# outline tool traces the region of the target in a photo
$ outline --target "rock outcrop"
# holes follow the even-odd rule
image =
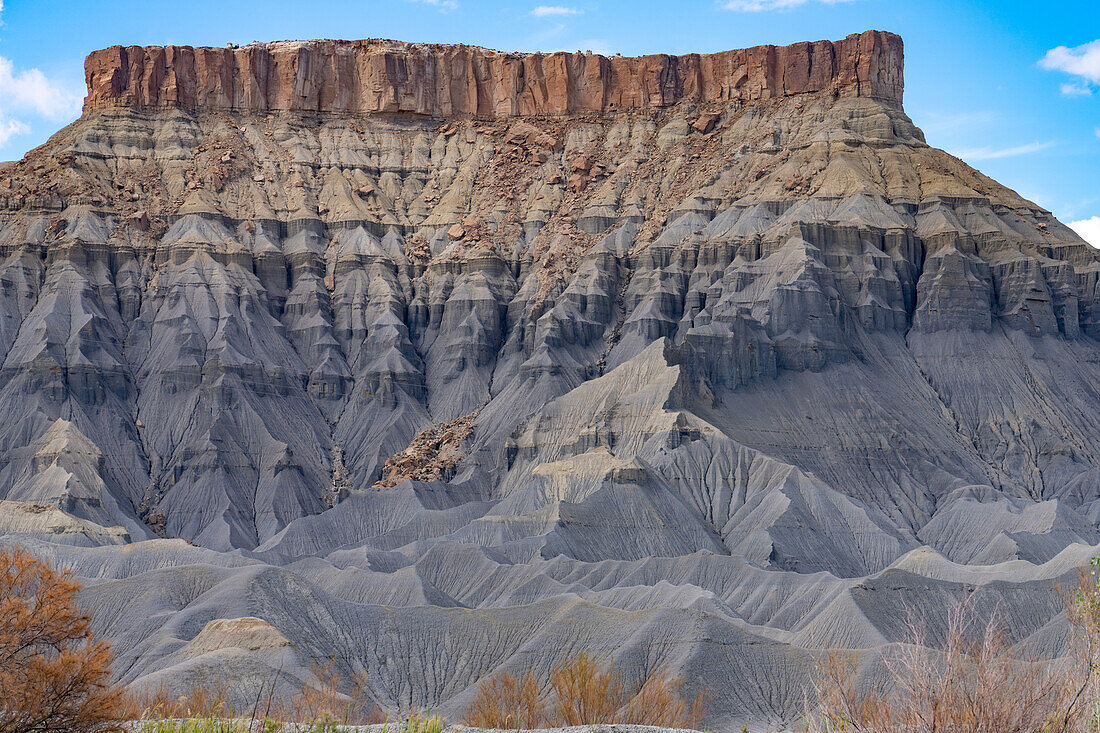
[[[502,53],[478,47],[413,44],[386,40],[255,43],[242,47],[114,47],[90,54],[85,65],[88,88],[85,111],[120,107],[245,112],[292,111],[327,114],[403,113],[430,116],[471,116],[493,118],[538,115],[567,115],[662,108],[681,102],[708,103],[748,102],[827,90],[879,99],[900,106],[902,99],[902,41],[897,35],[871,31],[836,42],[800,43],[785,47],[767,46],[711,54],[659,55],[631,58],[560,52],[547,54]]]
[[[74,569],[97,628],[112,639],[124,683],[185,689],[196,679],[234,678],[240,697],[275,670],[288,687],[312,684],[311,665],[335,657],[345,677],[364,676],[381,707],[461,713],[482,677],[532,668],[543,680],[567,650],[613,655],[629,686],[657,666],[707,682],[713,697],[707,724],[717,731],[785,727],[800,716],[819,649],[859,649],[870,675],[884,647],[906,639],[905,615],[934,621],[953,600],[971,597],[976,614],[1000,613],[1013,643],[1050,658],[1062,654],[1064,622],[1056,586],[1100,547],[1100,255],[1044,210],[927,143],[902,108],[901,39],[871,31],[845,40],[713,54],[625,59],[573,54],[526,55],[382,41],[277,43],[227,49],[113,48],[90,56],[85,116],[0,175],[0,533]]]

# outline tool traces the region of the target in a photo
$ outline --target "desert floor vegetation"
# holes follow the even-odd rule
[[[837,651],[826,654],[820,664],[815,697],[806,716],[808,733],[933,733],[940,730],[964,733],[1094,733],[1100,730],[1100,594],[1096,574],[1100,559],[1094,559],[1091,573],[1082,573],[1077,590],[1067,595],[1067,656],[1056,661],[1038,659],[1011,644],[1003,621],[995,617],[985,624],[976,624],[971,604],[964,602],[948,611],[945,641],[933,648],[922,625],[909,622],[909,640],[885,656],[887,679],[872,689],[859,682],[857,654]]]
[[[345,724],[330,720],[318,720],[307,723],[297,723],[270,719],[260,720],[207,717],[194,719],[166,719],[137,721],[129,725],[131,733],[335,733],[356,728],[358,724]],[[382,724],[382,733],[441,733],[446,725],[443,717],[421,714],[413,714],[403,721]]]
[[[339,674],[336,659],[313,668],[314,683],[287,697],[279,695],[279,675],[259,685],[246,706],[233,706],[228,684],[196,687],[182,694],[163,688],[129,692],[111,683],[110,647],[93,637],[88,619],[75,604],[79,586],[68,570],[57,570],[24,549],[0,547],[0,701],[0,733],[103,733],[123,730],[138,733],[329,733],[351,726],[384,722],[383,714],[369,693],[366,676]],[[947,612],[945,632],[933,638],[921,624],[911,620],[907,643],[895,645],[883,656],[886,674],[861,675],[859,652],[835,651],[823,654],[803,726],[806,733],[1100,733],[1100,562],[1098,558],[1067,596],[1067,654],[1056,660],[1034,658],[1012,638],[1002,618],[980,623],[971,605],[965,602]],[[580,725],[627,724],[700,729],[705,716],[706,690],[689,693],[687,681],[660,668],[629,688],[613,662],[581,653],[562,660],[541,683],[534,673],[493,675],[480,683],[462,721],[468,726],[511,730]],[[383,725],[384,733],[442,733],[446,723],[440,716],[413,711]]]
[[[704,712],[706,694],[700,691],[690,698],[684,695],[684,680],[661,670],[651,673],[633,694],[628,694],[620,674],[611,662],[603,662],[583,652],[565,660],[553,668],[549,682],[550,694],[545,696],[531,671],[518,678],[506,672],[481,682],[466,712],[464,724],[472,727],[513,729],[620,723],[680,728],[695,728],[699,726]]]
[[[128,693],[122,698],[121,719],[140,723],[132,729],[140,733],[291,733],[321,733],[338,730],[344,727],[380,723],[384,720],[379,709],[366,692],[366,677],[361,675],[348,682],[338,673],[334,659],[313,668],[318,685],[304,687],[288,698],[279,697],[276,692],[279,676],[275,675],[258,686],[249,703],[241,708],[232,704],[228,684],[194,687],[182,694],[173,694],[163,687],[136,693]],[[425,716],[413,713],[403,724],[392,727],[392,733],[437,733],[424,727]]]

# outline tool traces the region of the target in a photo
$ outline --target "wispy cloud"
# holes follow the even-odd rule
[[[737,12],[761,12],[791,10],[811,2],[831,5],[855,1],[853,0],[728,0],[720,3],[720,7],[726,10]]]
[[[440,12],[447,12],[455,10],[460,6],[457,0],[405,0],[408,2],[425,5],[436,8]]]
[[[1068,97],[1091,96],[1093,92],[1090,86],[1084,83],[1063,83],[1060,87],[1061,94]]]
[[[1100,248],[1100,216],[1093,216],[1087,219],[1071,222],[1067,225],[1083,238],[1087,242],[1095,247]]]
[[[986,147],[964,150],[957,150],[953,152],[954,156],[970,161],[999,159],[1035,153],[1048,149],[1055,145],[1055,141],[1036,142],[1004,148],[996,148]]]
[[[924,132],[949,133],[987,127],[999,117],[994,112],[986,110],[965,112],[949,112],[927,111],[914,113],[913,119],[918,122]]]
[[[1093,92],[1093,85],[1100,85],[1100,39],[1075,47],[1059,46],[1048,51],[1038,63],[1041,68],[1052,71],[1059,71],[1077,77],[1076,82],[1061,84],[1061,93],[1066,96],[1090,96]]]
[[[549,17],[561,17],[581,14],[583,11],[573,7],[540,5],[531,10],[529,14],[534,17],[538,18]]]
[[[1100,127],[1096,127],[1094,131],[1097,137],[1100,138]]]

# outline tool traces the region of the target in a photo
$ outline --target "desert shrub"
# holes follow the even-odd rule
[[[367,679],[365,673],[346,680],[339,674],[335,659],[330,659],[326,664],[313,666],[313,672],[319,685],[303,687],[289,702],[268,707],[263,711],[265,716],[270,715],[293,722],[317,725],[323,723],[338,725],[367,724],[380,722],[381,716],[379,708],[367,692]]]
[[[646,678],[638,692],[618,713],[616,722],[672,728],[697,728],[700,724],[704,711],[706,699],[705,693],[701,691],[689,700],[683,696],[684,678],[675,677],[663,671],[657,671]]]
[[[466,713],[465,724],[472,727],[506,729],[529,728],[540,728],[547,715],[546,706],[542,698],[540,689],[532,673],[528,672],[519,679],[507,673],[488,679],[480,684]]]
[[[22,548],[0,548],[0,701],[0,733],[19,733],[35,731],[63,731],[78,733],[118,730],[118,710],[121,694],[110,682],[110,652],[107,643],[93,638],[88,619],[76,606],[75,599],[80,586],[67,570],[60,572]]]
[[[855,656],[839,652],[828,655],[818,670],[816,710],[808,716],[809,730],[815,733],[852,731],[920,733],[938,731],[957,731],[961,733],[1032,733],[1036,731],[1071,731],[1074,725],[1072,677],[1065,668],[1018,655],[1009,644],[997,619],[976,630],[969,604],[963,603],[948,612],[946,640],[941,650],[930,649],[924,630],[914,621],[909,622],[909,641],[886,658],[889,680],[885,690],[863,690],[857,682]]]
[[[603,666],[594,658],[583,652],[552,668],[551,685],[555,693],[553,709],[554,722],[563,725],[583,725],[614,722],[617,712],[626,702],[620,675],[616,673],[613,665]]]
[[[1064,719],[1075,721],[1078,730],[1090,732],[1100,731],[1100,586],[1097,572],[1100,567],[1100,558],[1092,558],[1090,571],[1081,571],[1077,588],[1067,596],[1067,615],[1070,622],[1069,653],[1075,674],[1072,683]]]
[[[661,670],[649,675],[632,697],[626,693],[621,677],[612,663],[603,664],[588,654],[582,653],[567,659],[553,668],[550,681],[553,694],[547,703],[533,674],[529,672],[518,679],[507,673],[482,681],[466,712],[464,723],[472,727],[507,729],[621,723],[679,728],[698,727],[704,713],[705,694],[700,692],[688,700],[683,694],[684,680]]]
[[[842,650],[830,650],[818,662],[815,690],[816,694],[815,710],[807,716],[809,733],[835,733],[851,731],[876,731],[882,728],[887,718],[886,697],[879,689],[869,690],[860,687],[857,675],[859,654]]]
[[[698,727],[704,714],[706,695],[701,692],[690,698],[684,696],[685,680],[660,670],[648,675],[632,697],[628,694],[613,663],[604,664],[583,652],[554,667],[551,674],[552,702],[542,711],[543,725],[561,726],[622,723],[678,728]],[[533,699],[532,705],[538,705],[538,689],[532,676],[528,675],[526,698]],[[484,704],[492,706],[491,691],[498,688],[485,688]],[[514,722],[508,726],[498,725],[493,727],[515,727]],[[480,698],[484,689],[478,689]]]

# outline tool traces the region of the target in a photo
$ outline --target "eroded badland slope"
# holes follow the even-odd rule
[[[219,676],[245,684],[280,669],[287,686],[311,683],[310,662],[336,657],[346,673],[365,672],[381,706],[461,712],[479,679],[500,669],[546,673],[564,652],[612,654],[630,681],[661,665],[710,687],[712,728],[781,724],[800,716],[815,652],[837,646],[876,652],[905,638],[905,613],[935,621],[952,601],[974,593],[976,612],[1007,614],[1013,640],[1052,657],[1062,650],[1061,600],[1053,587],[1100,544],[1100,256],[1047,212],[927,143],[902,109],[902,42],[896,35],[870,31],[847,39],[701,55],[613,58],[576,54],[505,54],[478,48],[367,41],[284,42],[233,48],[117,48],[91,54],[84,116],[0,175],[0,532],[76,569],[98,629],[112,638],[122,681],[182,687]]]

